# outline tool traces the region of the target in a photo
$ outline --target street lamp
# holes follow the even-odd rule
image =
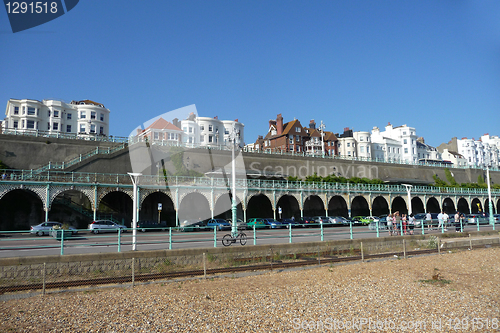
[[[324,130],[326,126],[324,124],[322,120],[319,127],[319,128],[321,131],[321,135],[322,151],[322,155],[324,158],[325,154],[324,139]]]
[[[232,218],[232,235],[234,238],[237,234],[237,212],[236,189],[236,171],[235,154],[235,150],[238,140],[239,145],[239,138],[240,134],[234,126],[232,131],[229,135],[229,139],[232,143],[232,200],[231,204]]]
[[[408,201],[408,216],[412,214],[411,194],[411,190],[413,186],[414,185],[406,184],[401,184],[403,187],[404,185],[407,191]]]
[[[492,225],[493,229],[494,231],[495,229],[495,223],[493,214],[493,210],[491,194],[490,176],[489,173],[489,166],[487,166],[487,187],[488,191],[489,215],[489,224]]]
[[[128,173],[130,176],[133,183],[133,212],[132,229],[133,227],[132,236],[132,250],[134,251],[136,250],[136,246],[137,220],[138,210],[137,197],[137,193],[139,177],[139,176],[143,175],[140,173]]]

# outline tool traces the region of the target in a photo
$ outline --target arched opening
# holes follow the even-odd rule
[[[357,196],[352,200],[351,211],[351,217],[360,216],[369,216],[370,214],[369,206],[367,200],[362,196]]]
[[[219,218],[227,220],[232,220],[232,198],[229,193],[225,193],[218,198],[215,204],[214,214],[214,218]],[[243,214],[242,205],[238,197],[236,197],[237,207],[237,219],[243,220]]]
[[[456,211],[454,203],[452,199],[450,198],[445,198],[443,201],[443,210],[447,215],[456,213]]]
[[[118,221],[121,225],[131,226],[131,222],[133,217],[133,202],[132,198],[124,192],[120,191],[114,191],[107,194],[100,200],[98,208],[98,216],[102,215],[109,216],[113,219]],[[98,219],[102,219],[99,216]]]
[[[147,221],[152,221],[156,222],[161,221],[166,221],[168,226],[172,227],[176,225],[175,217],[176,215],[173,202],[170,197],[166,194],[160,191],[149,194],[142,202],[141,209],[139,214],[140,220]],[[158,207],[160,203],[163,209],[159,213]]]
[[[333,196],[330,200],[328,204],[328,215],[331,216],[337,216],[348,217],[348,209],[347,204],[343,197],[336,195],[338,196]]]
[[[388,215],[389,213],[389,207],[387,201],[384,197],[380,196],[377,196],[373,201],[372,208],[372,212],[373,216],[377,216]]]
[[[437,199],[433,197],[432,197],[428,199],[426,206],[426,211],[432,213],[439,213],[441,210],[439,203]]]
[[[415,197],[411,199],[412,207],[412,214],[415,214],[424,213],[425,211],[424,205],[422,201],[419,197]]]
[[[489,199],[486,199],[485,201],[484,208],[486,213],[489,213],[489,203],[490,203]],[[495,205],[493,199],[492,201],[492,209],[494,215],[495,213]]]
[[[0,199],[0,230],[29,230],[31,225],[35,225],[45,221],[45,213],[43,209],[43,204],[40,198],[33,192],[26,190],[17,189],[9,192]]]
[[[211,218],[211,213],[209,203],[205,196],[197,192],[193,192],[186,195],[182,200],[180,204],[178,214],[180,223],[187,220],[192,221],[198,221],[205,220]]]
[[[279,218],[290,218],[294,217],[295,220],[299,220],[301,216],[300,215],[300,211],[299,204],[297,200],[294,196],[288,195],[284,195],[278,200],[277,205],[277,209],[281,208],[282,212],[281,216],[276,216]]]
[[[484,212],[483,207],[479,199],[478,198],[474,198],[472,201],[471,208],[472,213],[475,214]]]
[[[391,207],[391,212],[394,213],[399,212],[400,215],[404,214],[408,214],[408,209],[405,201],[402,197],[398,196],[393,199]]]
[[[326,212],[325,211],[324,207],[323,202],[319,196],[315,195],[310,195],[312,196],[307,197],[304,203],[304,216],[311,216],[309,217],[318,216],[324,216]]]
[[[247,208],[247,219],[254,218],[273,218],[273,211],[271,202],[267,196],[263,194],[259,194],[251,197],[249,200]]]
[[[457,210],[460,212],[464,214],[469,214],[470,212],[469,205],[466,199],[464,198],[460,198],[458,201],[457,206]]]
[[[49,214],[49,220],[64,223],[68,223],[78,229],[87,229],[88,224],[92,222],[94,215],[92,204],[85,194],[76,190],[68,190],[58,194],[53,200]]]

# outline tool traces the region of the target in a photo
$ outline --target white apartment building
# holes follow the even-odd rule
[[[399,160],[407,162],[418,162],[417,141],[417,137],[415,129],[406,125],[395,127],[389,123],[385,128],[385,132],[381,132],[377,126],[373,128],[371,137],[372,145],[377,147],[376,149],[378,154],[382,156],[382,150],[387,160]]]
[[[466,159],[463,156],[456,152],[450,151],[446,148],[444,148],[442,153],[441,154],[443,161],[450,161],[453,165],[458,166],[466,166],[468,163]]]
[[[499,146],[497,145],[500,141],[496,136],[483,135],[480,140],[470,139],[466,138],[458,139],[457,142],[458,153],[462,155],[470,166],[483,167],[489,166],[496,167],[500,166],[499,159]]]
[[[353,136],[356,142],[356,151],[357,157],[365,159],[371,159],[372,149],[371,136],[369,132],[362,131],[358,131],[353,133]]]
[[[52,134],[64,133],[67,134],[75,134],[82,137],[101,135],[109,135],[109,115],[110,111],[101,104],[89,100],[73,101],[69,104],[58,100],[45,100],[41,101],[28,99],[10,99],[7,104],[6,111],[6,116],[2,126],[3,132],[7,133],[11,131],[22,132],[46,132]]]
[[[216,117],[212,118],[208,117],[196,117],[194,120],[198,126],[198,131],[196,134],[199,139],[199,144],[203,146],[228,146],[231,140],[230,137],[233,130],[239,135],[239,146],[244,147],[244,124],[240,123],[237,119],[233,121],[229,120],[220,120]],[[197,128],[194,125],[193,128]],[[184,131],[184,124],[183,129]]]

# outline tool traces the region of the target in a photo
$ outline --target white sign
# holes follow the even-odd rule
[[[282,208],[280,207],[277,209],[279,210],[279,214],[282,214]]]
[[[158,203],[158,211],[161,211],[162,209],[162,203]]]

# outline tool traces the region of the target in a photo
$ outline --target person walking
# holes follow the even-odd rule
[[[395,235],[399,235],[399,229],[401,221],[401,217],[398,210],[394,214],[394,218],[393,222],[394,230]]]
[[[392,236],[392,227],[393,221],[392,214],[389,214],[386,219],[387,221],[387,226],[389,233],[390,236]]]
[[[438,217],[438,231],[439,229],[443,230],[443,213],[442,211],[438,214],[437,219]]]
[[[406,214],[402,214],[402,228],[403,226],[402,234],[403,232],[405,236],[407,233],[407,216]]]
[[[461,231],[460,228],[460,212],[459,214],[458,210],[454,216],[455,228],[455,232],[459,232]]]
[[[427,228],[428,230],[432,230],[432,216],[430,212],[427,212],[426,217]]]
[[[415,219],[413,214],[410,214],[408,218],[408,223],[409,231],[410,235],[413,235],[414,231]]]
[[[443,221],[444,231],[448,231],[447,228],[447,227],[449,216],[446,212],[443,212]]]

